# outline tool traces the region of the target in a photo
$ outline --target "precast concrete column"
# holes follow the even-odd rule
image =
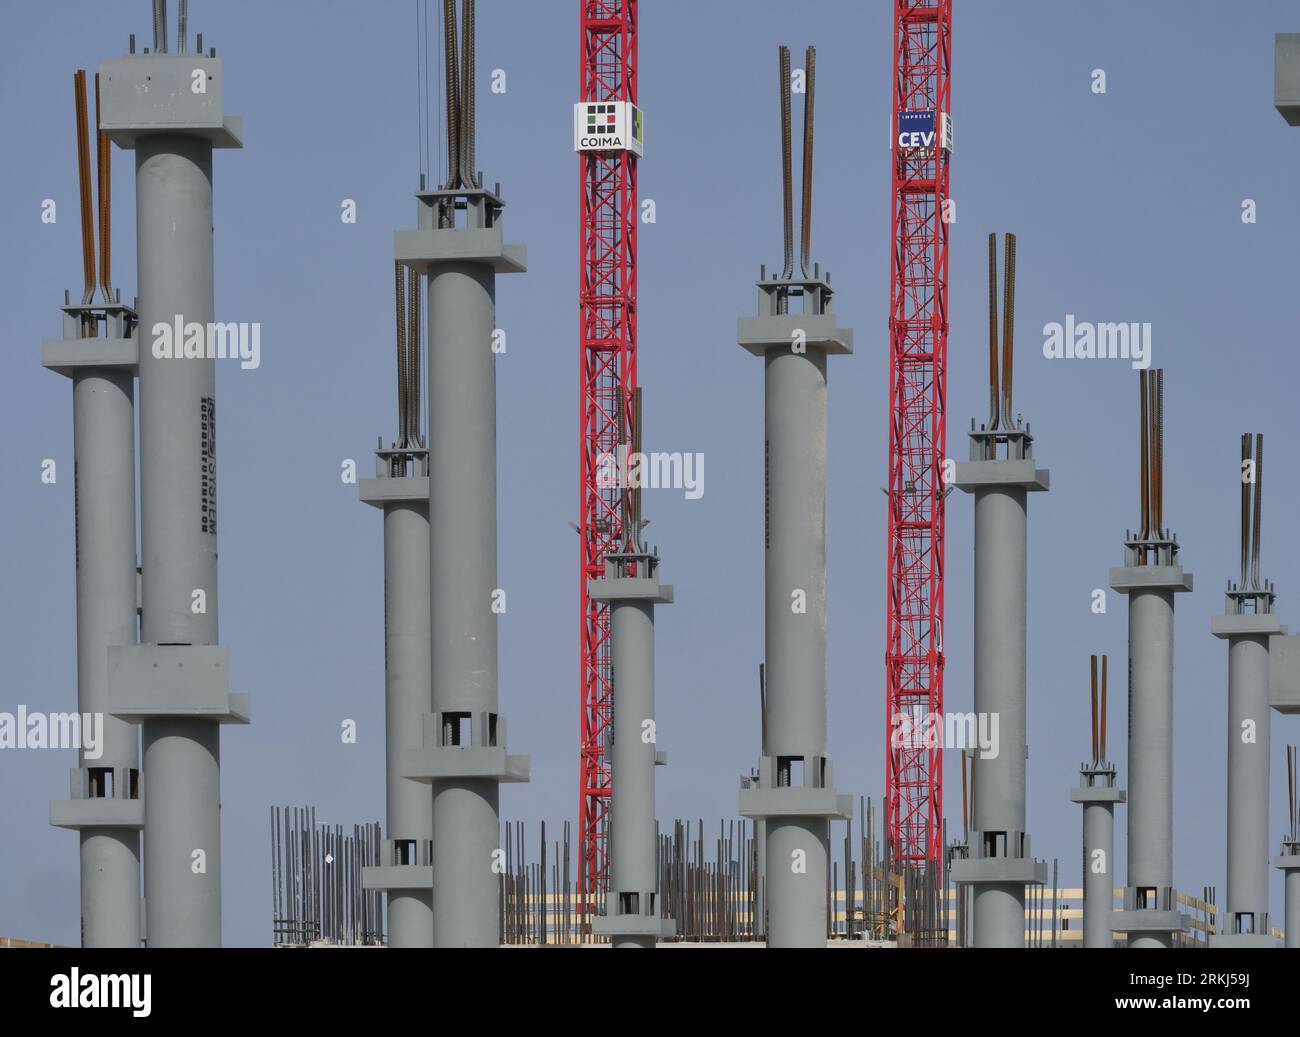
[[[79,767],[71,771],[70,800],[51,803],[51,824],[80,831],[81,943],[83,947],[139,947],[141,935],[140,829],[144,820],[140,786],[139,730],[109,712],[108,649],[112,646],[134,645],[137,640],[137,596],[135,484],[135,314],[129,308],[112,303],[100,306],[68,305],[64,311],[65,338],[44,345],[44,365],[71,378],[73,391],[78,709],[82,723]],[[104,318],[104,335],[84,339],[85,321]]]
[[[1178,912],[1173,885],[1173,722],[1174,594],[1191,591],[1194,578],[1176,563],[1177,546],[1172,540],[1127,542],[1127,566],[1110,570],[1110,586],[1129,597],[1128,855],[1124,910],[1113,914],[1114,930],[1126,933],[1130,948],[1172,948],[1175,933],[1186,928],[1186,919]],[[1154,562],[1138,561],[1154,552]]]
[[[974,704],[978,730],[997,731],[996,749],[976,751],[973,761],[974,802],[973,829],[968,838],[968,856],[952,862],[953,879],[972,886],[972,926],[974,947],[1023,947],[1025,940],[1024,900],[1026,884],[1046,882],[1046,864],[1033,859],[1025,827],[1026,755],[1027,493],[1049,490],[1050,472],[1035,468],[1030,431],[1017,425],[1009,429],[971,432],[971,460],[957,466],[955,486],[975,497]],[[997,456],[1000,443],[1005,443],[1006,457]]]
[[[396,259],[427,275],[429,459],[430,607],[433,712],[425,719],[423,748],[404,753],[403,775],[432,782],[433,898],[433,942],[436,947],[496,946],[499,940],[499,783],[528,780],[528,758],[506,755],[506,730],[498,699],[497,626],[503,595],[497,574],[495,274],[524,270],[525,249],[502,244],[500,197],[481,189],[419,192],[419,230],[396,233]],[[465,226],[456,227],[457,212],[464,213]]]
[[[1126,801],[1126,793],[1116,786],[1116,770],[1108,763],[1103,762],[1081,768],[1080,787],[1071,790],[1071,801],[1083,804],[1083,867],[1084,921],[1083,947],[1088,948],[1114,948],[1114,937],[1112,927],[1115,881],[1114,855],[1115,805]]]
[[[740,320],[739,341],[746,350],[765,359],[765,722],[758,778],[741,791],[741,815],[765,821],[767,942],[770,947],[821,947],[826,941],[829,821],[851,817],[851,798],[836,794],[826,747],[826,475],[827,355],[852,352],[852,330],[836,327],[828,280],[818,279],[759,281],[759,317]],[[787,313],[790,298],[803,298],[803,313]]]
[[[1227,886],[1226,909],[1220,917],[1220,933],[1211,936],[1213,946],[1277,946],[1269,931],[1269,830],[1271,718],[1270,711],[1270,637],[1286,632],[1272,609],[1273,593],[1228,592],[1228,613],[1212,618],[1212,634],[1228,641],[1227,744]],[[1255,598],[1258,613],[1242,609],[1244,598]]]
[[[1274,860],[1273,865],[1284,872],[1284,927],[1286,948],[1300,948],[1300,841],[1288,839],[1283,841],[1280,854]]]
[[[651,554],[606,555],[604,579],[589,581],[591,599],[609,602],[613,684],[612,781],[610,847],[610,881],[605,914],[593,920],[593,933],[609,937],[614,948],[653,947],[658,938],[674,935],[674,921],[661,917],[657,870],[657,833],[655,807],[655,767],[667,758],[657,750],[654,685],[654,606],[673,602],[672,586],[660,584],[656,571],[659,560]]]
[[[377,477],[360,483],[360,499],[383,511],[384,555],[386,791],[386,838],[381,842],[379,864],[363,869],[363,888],[386,891],[388,910],[388,946],[394,948],[425,948],[433,946],[432,893],[432,800],[429,784],[402,776],[402,752],[421,749],[424,717],[431,712],[430,588],[427,450],[378,451]],[[404,473],[409,463],[411,474],[393,474],[393,458],[398,457]]]
[[[241,146],[239,121],[223,116],[220,60],[196,55],[136,55],[104,62],[100,71],[104,130],[116,144],[136,151],[137,268],[142,346],[139,352],[142,645],[110,650],[111,696],[117,716],[141,721],[145,791],[144,881],[149,947],[221,945],[220,722],[248,722],[247,696],[230,695],[228,655],[218,645],[216,412],[214,342],[212,149]],[[191,89],[201,78],[204,90]]]

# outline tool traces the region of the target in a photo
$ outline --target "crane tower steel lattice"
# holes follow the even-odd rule
[[[619,552],[623,537],[623,489],[606,478],[608,459],[627,449],[637,378],[637,167],[642,132],[637,101],[637,0],[581,0],[580,103],[575,110],[575,144],[581,168],[580,335],[580,721],[579,894],[585,919],[608,889],[608,838],[612,780],[607,740],[612,720],[613,700],[609,602],[591,596],[588,581],[604,577],[606,554]]]
[[[892,238],[890,305],[890,399],[888,507],[887,688],[887,825],[893,862],[904,873],[938,869],[942,854],[942,749],[923,738],[907,737],[926,716],[943,713],[944,485],[948,311],[948,229],[949,171],[952,136],[950,78],[952,0],[895,0],[893,109],[891,126]]]

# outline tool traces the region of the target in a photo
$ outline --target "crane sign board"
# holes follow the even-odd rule
[[[644,156],[644,123],[642,111],[634,104],[624,101],[605,101],[601,102],[582,102],[574,106],[574,151],[581,152],[629,151],[640,157]]]
[[[936,112],[930,109],[899,111],[895,137],[899,150],[908,150],[934,147],[935,141]],[[945,112],[940,112],[938,121],[939,131],[939,147],[945,151],[951,152],[953,143],[953,126],[951,116]]]

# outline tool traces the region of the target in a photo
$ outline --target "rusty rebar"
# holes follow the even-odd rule
[[[988,237],[988,281],[989,303],[989,418],[987,427],[991,431],[996,431],[1000,424],[1000,394],[998,348],[998,312],[997,289],[998,283],[996,259],[997,255],[997,233],[990,233]],[[994,446],[994,457],[996,449],[996,440]]]
[[[460,72],[460,158],[462,186],[468,190],[477,186],[475,165],[476,143],[476,109],[475,105],[476,79],[475,0],[462,0],[462,19],[461,34],[462,54]]]
[[[803,185],[801,223],[801,276],[807,279],[809,266],[813,192],[814,119],[815,99],[815,47],[809,46],[806,51],[803,160]]]
[[[445,101],[447,121],[448,160],[446,190],[453,190],[458,186],[460,173],[460,90],[458,70],[458,53],[455,0],[444,0],[443,21],[444,52]]]
[[[793,274],[793,207],[791,73],[790,49],[782,44],[779,48],[779,86],[781,134],[783,222],[783,263],[781,280],[789,280]]]
[[[420,289],[420,272],[412,267],[408,272],[407,313],[407,366],[409,381],[408,396],[409,418],[409,446],[417,446],[421,444],[422,422],[422,352],[421,317],[422,297]]]
[[[78,70],[74,75],[74,94],[76,117],[77,152],[83,261],[84,286],[82,304],[88,304],[92,301],[96,282],[95,263],[94,223],[91,195],[89,144],[87,121],[86,75],[85,70]]]
[[[1250,530],[1251,494],[1250,484],[1256,476],[1251,455],[1251,438],[1249,432],[1241,435],[1241,465],[1239,473],[1241,487],[1240,508],[1240,578],[1238,588],[1245,590],[1250,571]]]
[[[1157,536],[1163,538],[1165,529],[1163,507],[1163,467],[1164,421],[1163,370],[1158,368],[1155,372],[1155,393],[1153,421],[1154,449],[1153,483],[1154,527]]]
[[[1012,404],[1014,364],[1014,331],[1016,264],[1016,236],[1008,232],[1004,237],[1004,290],[1002,360],[1001,383],[1002,398],[1001,407],[1003,428],[1013,429],[1014,419]]]
[[[1100,761],[1105,761],[1106,757],[1107,733],[1108,658],[1108,656],[1102,654],[1101,659],[1101,682],[1099,728],[1100,736],[1099,755]]]
[[[1139,540],[1146,540],[1150,534],[1150,453],[1149,432],[1150,420],[1148,410],[1148,371],[1144,369],[1139,372],[1140,402],[1140,488],[1141,510],[1141,529],[1139,535]]]
[[[188,18],[187,14],[188,0],[178,0],[178,32],[177,36],[178,48],[178,53],[185,54],[188,46],[187,35]]]
[[[1252,589],[1261,590],[1260,577],[1262,515],[1263,437],[1262,433],[1256,433],[1255,440],[1254,495],[1252,541],[1251,576]]]
[[[1094,764],[1098,763],[1099,757],[1098,697],[1098,657],[1094,654],[1090,658],[1091,708],[1091,735],[1092,759]]]
[[[96,133],[97,176],[99,200],[100,260],[100,283],[106,303],[112,303],[111,270],[111,142],[102,130],[100,87],[100,77],[97,72],[95,79]]]
[[[408,429],[408,401],[407,396],[409,381],[407,366],[407,325],[403,270],[400,262],[395,260],[394,265],[398,398],[398,446],[404,446]]]

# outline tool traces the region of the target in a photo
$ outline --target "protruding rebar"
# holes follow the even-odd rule
[[[1102,654],[1101,661],[1101,682],[1099,728],[1100,735],[1099,746],[1099,762],[1106,760],[1107,731],[1108,656]]]
[[[407,369],[407,320],[404,284],[404,271],[400,262],[394,261],[398,395],[398,444],[405,447],[409,426],[409,405],[407,396],[409,388],[409,373]]]
[[[1150,491],[1150,453],[1149,430],[1150,420],[1148,408],[1148,371],[1144,369],[1139,372],[1140,402],[1140,434],[1141,438],[1140,457],[1140,479],[1141,525],[1139,539],[1146,540],[1150,534],[1150,516],[1151,512]]]
[[[178,32],[177,36],[178,48],[178,53],[185,54],[188,48],[187,31],[188,16],[187,16],[188,0],[178,0]]]
[[[1254,494],[1251,572],[1251,588],[1256,590],[1260,589],[1261,530],[1262,516],[1263,433],[1257,433],[1255,437]]]
[[[1292,842],[1297,841],[1297,831],[1300,824],[1300,814],[1297,809],[1297,753],[1295,745],[1287,745],[1288,800],[1289,808],[1288,816],[1290,831],[1290,838]]]
[[[167,54],[169,49],[168,40],[167,7],[167,0],[156,0],[157,13],[156,26],[156,53]]]
[[[815,47],[809,46],[806,51],[804,122],[804,141],[801,228],[801,276],[807,279],[810,257],[810,244],[813,192],[814,117],[815,103]]]
[[[408,270],[407,313],[407,367],[409,379],[408,402],[410,422],[408,447],[422,445],[422,393],[421,384],[422,376],[421,351],[423,340],[421,333],[421,305],[420,272],[413,268]]]
[[[1014,336],[1016,257],[1016,236],[1008,232],[1004,237],[1004,300],[1001,386],[1002,398],[1001,407],[1003,428],[1010,429],[1014,426],[1012,407],[1014,360]]]
[[[781,129],[783,224],[783,265],[781,278],[786,281],[793,276],[793,206],[791,72],[790,49],[782,44],[779,48],[779,86]]]
[[[161,42],[162,38],[162,22],[164,15],[164,4],[165,0],[153,0],[152,6],[153,12],[153,49],[154,53],[163,53],[163,47]]]
[[[443,24],[444,42],[445,96],[447,122],[448,168],[445,190],[454,190],[458,185],[461,167],[459,150],[460,136],[460,95],[455,0],[444,0]]]
[[[1165,532],[1163,506],[1163,447],[1164,443],[1163,370],[1158,368],[1154,373],[1153,452],[1153,519],[1154,531],[1157,536],[1163,537]]]
[[[87,121],[86,72],[79,69],[74,75],[74,93],[76,116],[77,147],[84,283],[82,303],[87,304],[92,301],[96,282],[95,263],[94,220],[90,181],[90,150]]]
[[[460,73],[460,97],[461,111],[459,123],[460,135],[460,161],[462,186],[469,189],[477,186],[477,172],[475,168],[476,144],[476,111],[475,102],[476,80],[475,67],[476,63],[475,14],[474,0],[462,0],[462,21],[461,32],[462,54]]]
[[[1255,475],[1251,467],[1251,438],[1249,432],[1241,435],[1241,466],[1240,471],[1241,481],[1240,518],[1241,522],[1240,533],[1240,568],[1239,589],[1245,589],[1250,571],[1250,534],[1251,492],[1250,485]],[[1248,471],[1251,477],[1247,478]]]
[[[988,427],[989,431],[995,431],[1000,425],[1000,387],[999,382],[997,272],[996,260],[997,252],[997,233],[990,233],[988,239],[989,337],[989,397],[990,405]]]
[[[1090,658],[1091,704],[1091,731],[1092,761],[1095,765],[1099,760],[1098,691],[1098,657],[1094,654]]]
[[[101,128],[100,78],[98,72],[95,77],[96,126],[96,144],[99,202],[100,260],[100,283],[106,303],[113,303],[113,294],[111,284],[111,142]]]

